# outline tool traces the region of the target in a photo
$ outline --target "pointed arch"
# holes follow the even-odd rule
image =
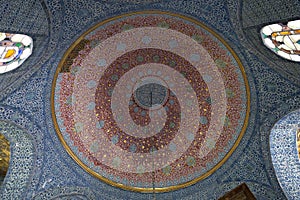
[[[300,62],[300,20],[293,20],[295,21],[291,21],[286,24],[281,23],[264,26],[261,30],[261,35],[264,45],[266,46],[275,53],[280,56],[286,59],[293,61]]]
[[[17,68],[32,54],[33,45],[33,41],[31,37],[28,36],[23,34],[18,34],[6,33],[0,32],[0,74],[8,72]]]
[[[24,130],[20,127],[13,123],[5,121],[0,121],[0,131],[9,141],[11,145],[11,157],[10,163],[7,174],[0,189],[0,199],[21,199],[25,192],[23,192],[27,189],[33,169],[35,160],[35,153],[36,151],[34,146],[34,142],[31,135]]]
[[[271,131],[270,138],[270,148],[272,161],[278,181],[286,196],[290,199],[299,199],[299,195],[300,187],[299,183],[300,181],[300,161],[298,156],[297,143],[297,133],[299,129],[300,121],[300,109],[290,113],[284,117],[279,120],[274,126]]]

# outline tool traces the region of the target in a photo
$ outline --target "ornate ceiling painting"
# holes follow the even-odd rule
[[[56,72],[52,90],[52,113],[58,136],[66,150],[79,165],[92,175],[107,183],[124,189],[143,192],[176,190],[193,184],[207,177],[219,168],[229,157],[238,145],[246,129],[249,113],[249,89],[244,70],[236,54],[220,36],[200,22],[177,14],[154,11],[127,14],[115,17],[99,23],[81,36],[69,49],[64,56]]]
[[[280,56],[286,59],[299,62],[300,60],[300,20],[294,20],[296,21],[291,21],[286,24],[274,24],[263,27],[261,31],[261,35],[263,40],[263,42],[267,47]]]
[[[33,46],[33,42],[32,38],[26,35],[21,34],[3,33],[0,32],[0,74],[8,72],[15,69],[21,65],[32,53]]]

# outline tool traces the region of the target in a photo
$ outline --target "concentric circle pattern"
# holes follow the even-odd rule
[[[249,113],[249,92],[246,77],[239,60],[230,47],[214,32],[195,20],[174,14],[158,12],[145,12],[128,14],[104,21],[98,24],[78,39],[65,55],[56,73],[53,85],[53,115],[59,138],[66,149],[79,165],[93,175],[109,184],[126,189],[145,192],[154,190],[167,191],[188,186],[210,175],[226,161],[238,144],[245,130]]]

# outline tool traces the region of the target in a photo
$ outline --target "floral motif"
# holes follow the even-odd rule
[[[179,185],[195,180],[211,170],[224,159],[218,151],[231,151],[236,140],[242,136],[244,122],[242,113],[246,112],[247,97],[243,75],[235,59],[221,43],[221,42],[199,25],[188,23],[183,19],[162,15],[149,14],[145,16],[136,14],[116,20],[108,25],[104,25],[83,37],[87,44],[79,52],[70,69],[76,68],[77,73],[60,72],[58,76],[55,93],[55,110],[59,128],[58,132],[67,141],[68,147],[81,154],[75,156],[82,160],[88,160],[81,166],[101,170],[113,175],[108,178],[105,174],[97,170],[98,178],[124,184],[133,189],[137,187],[148,189],[152,179],[152,172],[155,172],[155,181],[159,182],[162,188]],[[123,176],[123,180],[131,180],[129,184],[115,178]],[[153,94],[156,99],[150,101],[159,103],[148,105]],[[158,91],[158,87],[164,87],[166,92]],[[90,105],[94,100],[94,109],[89,109]],[[138,98],[144,98],[145,103],[140,103]],[[143,97],[138,97],[135,91],[139,91]],[[66,102],[72,95],[72,104]],[[182,51],[185,47],[189,43],[189,50]],[[94,141],[98,141],[101,146],[96,147]],[[197,49],[190,48],[197,43]],[[196,118],[191,116],[195,114]]]

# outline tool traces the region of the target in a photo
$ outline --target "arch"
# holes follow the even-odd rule
[[[33,120],[19,111],[9,106],[0,104],[0,131],[9,141],[11,145],[11,149],[10,165],[7,173],[0,190],[0,199],[32,199],[32,198],[39,183],[43,167],[44,149],[44,135],[40,127],[33,122]]]
[[[265,26],[271,23],[283,23],[294,20],[299,19],[299,15],[300,5],[298,1],[292,0],[287,4],[283,0],[279,0],[270,4],[270,2],[266,0],[257,1],[253,2],[252,1],[234,0],[228,0],[227,8],[229,11],[230,19],[237,38],[240,42],[242,46],[246,47],[248,50],[245,55],[252,56],[254,55],[259,57],[260,61],[264,62],[267,66],[278,73],[283,77],[290,80],[295,84],[300,85],[299,72],[298,67],[299,69],[298,63],[285,59],[283,59],[275,54],[271,51],[264,45],[260,35],[260,30]],[[277,8],[281,8],[279,13]],[[286,5],[281,7],[279,5]]]
[[[35,149],[33,140],[31,135],[24,130],[20,127],[12,123],[4,121],[0,121],[0,130],[4,135],[11,143],[11,159],[8,171],[6,176],[0,189],[0,195],[1,199],[20,199],[24,196],[24,192],[26,189],[29,183],[33,168],[35,159]]]
[[[26,0],[22,1],[16,1],[10,2],[1,7],[0,8],[1,14],[2,12],[4,17],[5,15],[10,16],[9,11],[23,10],[9,20],[1,20],[0,23],[1,31],[12,33],[20,33],[30,35],[34,42],[34,50],[32,54],[25,63],[24,62],[20,68],[11,71],[5,74],[0,74],[0,100],[4,99],[8,95],[21,85],[33,75],[37,71],[46,65],[46,61],[54,54],[60,37],[62,20],[60,20],[62,15],[60,1],[58,0],[54,0],[48,5],[44,0]],[[29,14],[26,10],[30,10]]]
[[[297,138],[297,130],[299,129],[300,119],[300,109],[290,113],[279,120],[274,126],[271,130],[270,139],[270,149],[272,161],[278,181],[285,194],[288,199],[299,199],[300,192],[300,184],[299,186],[300,178],[300,163],[298,155],[297,144],[296,142]]]
[[[32,54],[33,46],[33,42],[32,38],[26,35],[22,34],[2,33],[0,31],[0,74],[8,72],[13,70],[17,68]]]
[[[298,62],[300,62],[300,20],[296,20],[294,21],[290,21],[286,24],[281,24],[281,23],[264,26],[261,30],[261,35],[264,45],[266,46],[275,53],[280,56],[286,59]]]

